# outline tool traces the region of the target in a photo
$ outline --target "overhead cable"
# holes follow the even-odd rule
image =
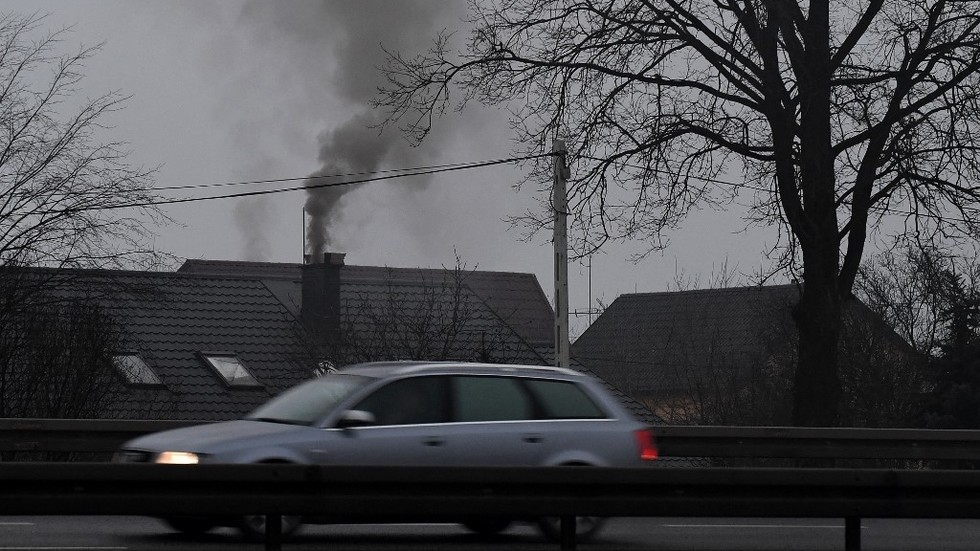
[[[56,213],[72,211],[99,210],[111,210],[197,202],[213,200],[239,198],[354,185],[414,176],[421,176],[507,164],[553,156],[555,153],[549,153],[520,157],[425,167],[418,169],[401,169],[351,174],[360,175],[387,173],[383,176],[369,177],[352,180],[280,188],[201,197],[193,197],[166,199],[109,205],[95,205],[76,208],[54,209],[50,211]],[[308,181],[343,178],[349,175],[314,175],[301,178],[288,178],[246,182],[239,182],[216,184],[200,184],[195,187],[209,187],[266,183],[279,183],[293,181]],[[190,189],[194,187],[184,188],[177,185],[172,188],[154,188],[158,190],[165,189]]]

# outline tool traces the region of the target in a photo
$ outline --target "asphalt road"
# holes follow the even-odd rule
[[[835,519],[714,519],[656,518],[652,519],[613,519],[596,542],[578,546],[586,551],[629,550],[684,551],[781,550],[844,550],[844,523]],[[262,544],[244,543],[232,530],[220,529],[197,539],[173,533],[155,520],[138,517],[0,517],[0,551],[55,551],[84,550],[107,551],[142,550],[262,550]],[[302,533],[284,545],[284,550],[306,550],[317,549],[373,551],[458,550],[472,551],[495,550],[557,550],[558,545],[542,540],[530,526],[516,526],[502,535],[490,539],[477,537],[453,525],[370,525],[348,526],[306,526]],[[862,524],[863,549],[899,551],[974,550],[980,540],[980,521],[942,520],[887,520],[867,519]]]

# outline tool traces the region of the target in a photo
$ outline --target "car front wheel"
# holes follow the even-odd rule
[[[251,541],[260,541],[264,540],[266,532],[266,515],[248,515],[241,518],[239,524],[239,529],[245,538]],[[281,532],[283,536],[287,536],[296,532],[302,524],[302,520],[300,516],[283,515],[281,518]]]
[[[604,526],[607,519],[603,517],[583,516],[575,517],[575,537],[577,542],[586,542],[594,538],[601,530]],[[560,517],[545,517],[538,520],[538,525],[540,530],[545,537],[552,541],[557,542],[561,540],[561,526]]]

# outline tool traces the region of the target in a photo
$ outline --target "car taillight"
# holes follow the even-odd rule
[[[656,440],[653,431],[650,429],[642,429],[634,432],[635,437],[638,445],[641,459],[647,461],[655,460],[659,458],[659,451],[656,444]]]

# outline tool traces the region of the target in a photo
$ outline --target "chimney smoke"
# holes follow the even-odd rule
[[[376,170],[392,146],[395,139],[393,135],[381,136],[371,127],[377,122],[370,112],[357,115],[333,131],[320,136],[319,160],[323,166],[305,180],[307,196],[304,208],[309,217],[307,229],[309,253],[317,259],[334,243],[329,228],[338,218],[341,199],[352,189],[348,181],[364,179]]]
[[[258,0],[249,0],[240,12],[245,19],[259,25],[263,37],[273,36],[294,49],[291,56],[283,61],[284,67],[297,60],[317,59],[321,66],[307,64],[296,73],[300,85],[321,95],[329,95],[345,102],[344,112],[351,114],[341,124],[320,134],[318,157],[320,167],[306,179],[307,253],[316,259],[337,243],[333,232],[340,223],[345,197],[352,188],[346,182],[353,179],[363,179],[380,168],[383,162],[425,164],[439,148],[434,144],[427,154],[425,148],[411,149],[397,132],[380,133],[377,127],[383,116],[368,103],[383,82],[383,76],[378,68],[384,65],[386,57],[382,46],[392,51],[424,52],[439,29],[458,25],[466,3],[451,0],[423,2],[380,0],[270,3]],[[311,105],[304,108],[306,116],[315,117],[317,106]],[[336,176],[344,174],[359,174],[354,177]]]

